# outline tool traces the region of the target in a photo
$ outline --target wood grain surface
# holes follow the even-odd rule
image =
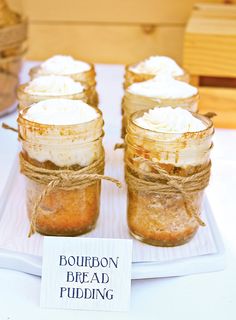
[[[74,25],[68,24],[31,24],[29,31],[29,45],[30,49],[27,55],[28,59],[42,60],[56,53],[67,54],[71,54],[75,57],[93,62],[106,63],[132,63],[144,58],[152,54],[166,54],[181,62],[184,27],[171,26],[155,27],[151,30],[147,30],[140,26],[114,25],[88,24],[78,24]]]
[[[12,7],[28,15],[31,26],[29,36],[29,49],[27,59],[45,59],[54,53],[69,53],[79,58],[96,62],[117,63],[132,63],[151,55],[158,54],[170,55],[180,63],[182,61],[183,31],[192,8],[197,0],[119,0],[89,0],[85,1],[79,0],[43,0],[39,1],[33,0],[8,0]],[[205,2],[221,3],[225,0],[201,0]]]
[[[86,22],[129,23],[127,24],[134,23],[138,24],[149,23],[155,24],[164,23],[185,23],[196,0],[119,0],[121,1],[113,0],[83,0],[49,0],[9,0],[9,3],[15,8],[22,10],[29,16],[31,21],[56,22]],[[224,3],[224,0],[201,0],[201,2],[216,3]]]

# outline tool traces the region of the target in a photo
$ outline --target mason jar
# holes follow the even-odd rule
[[[33,79],[39,76],[50,75],[52,74],[57,75],[69,76],[70,77],[75,81],[79,82],[84,86],[87,91],[88,99],[88,104],[97,107],[99,102],[98,95],[96,89],[96,74],[95,69],[93,64],[89,63],[90,69],[82,72],[66,74],[49,73],[42,69],[41,66],[37,66],[30,69],[29,74],[31,78],[32,79]]]
[[[144,115],[144,111],[138,111],[132,115],[129,121],[125,143],[126,141],[125,162],[126,180],[128,188],[128,199],[127,214],[129,230],[132,236],[141,241],[152,245],[161,246],[175,246],[183,244],[189,241],[196,233],[200,224],[204,224],[200,217],[202,209],[203,193],[209,179],[210,165],[210,151],[212,147],[212,136],[214,131],[212,121],[206,117],[193,113],[193,116],[200,120],[204,125],[205,129],[197,132],[175,133],[158,132],[143,128],[136,124],[136,119]],[[185,189],[184,194],[182,193],[181,189],[182,183]],[[189,182],[185,184],[188,179],[194,179]]]
[[[36,91],[29,91],[28,89],[32,81],[30,81],[26,83],[21,85],[17,88],[17,98],[19,103],[18,107],[20,111],[24,107],[30,106],[31,104],[50,99],[63,99],[80,100],[84,101],[86,104],[88,101],[89,93],[88,89],[85,89],[82,85],[78,88],[77,92],[69,93],[64,92],[58,93],[54,91],[54,93],[52,90],[47,92],[47,89],[43,92],[35,90]],[[47,76],[43,77],[39,77],[42,78],[47,78]]]
[[[65,175],[72,172],[103,174],[104,166],[104,151],[102,143],[103,131],[103,120],[101,112],[95,108],[97,116],[92,120],[81,123],[65,124],[44,124],[27,119],[26,116],[32,106],[29,106],[20,111],[18,118],[19,138],[22,146],[21,155],[21,161],[26,162],[21,170],[25,175],[26,183],[26,200],[28,216],[31,222],[34,218],[35,230],[40,233],[45,235],[66,236],[75,236],[88,232],[94,228],[99,214],[100,202],[100,194],[101,184],[100,180],[88,179],[79,185],[75,185],[72,178],[71,185],[67,183],[66,189],[60,185],[54,188],[42,196],[48,186],[48,180],[45,184],[45,178],[42,174],[46,175],[46,181],[48,177],[61,172]],[[50,101],[56,101],[58,105],[63,103],[69,109],[71,100],[60,100],[47,100]],[[85,104],[80,101],[76,101],[78,108]],[[42,198],[38,205],[36,213],[34,208],[41,196]],[[26,170],[30,169],[30,173]]]
[[[127,88],[134,83],[139,82],[141,82],[152,79],[158,75],[158,74],[143,73],[139,73],[132,71],[132,67],[134,67],[134,65],[127,65],[125,68],[125,77],[124,86],[125,90]],[[183,74],[178,76],[174,76],[175,79],[189,83],[190,79],[190,77],[186,70],[183,69]]]
[[[143,110],[147,110],[156,107],[160,107],[171,106],[175,108],[180,107],[184,109],[188,110],[192,112],[197,112],[198,110],[199,94],[197,88],[189,85],[188,86],[196,89],[194,93],[192,93],[188,96],[182,97],[169,97],[167,98],[158,96],[158,87],[157,92],[156,98],[155,96],[149,96],[141,94],[134,93],[130,91],[130,87],[126,89],[122,102],[122,137],[126,136],[125,135],[127,125],[130,115],[137,111]],[[171,87],[169,90],[169,94],[171,94]]]

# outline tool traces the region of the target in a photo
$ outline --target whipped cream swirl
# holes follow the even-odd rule
[[[35,123],[40,124],[48,125],[47,129],[43,130],[31,130],[30,123],[22,129],[21,133],[24,137],[22,141],[23,148],[27,153],[31,159],[35,159],[40,162],[44,162],[49,161],[60,167],[76,165],[87,166],[94,162],[102,153],[102,142],[101,138],[103,133],[102,126],[102,121],[99,120],[99,113],[93,108],[79,100],[57,99],[52,99],[39,102],[32,105],[25,111],[21,111],[21,115],[26,119]],[[75,126],[80,124],[86,124],[83,126]],[[67,125],[76,125],[68,128]],[[96,118],[99,122],[93,122]]]
[[[32,95],[39,95],[44,96],[49,95],[51,96],[70,95],[83,92],[84,88],[79,82],[75,82],[72,78],[64,76],[50,75],[44,75],[46,76],[41,76],[31,80],[25,88],[25,92]]]
[[[42,72],[42,73],[47,74],[68,75],[84,72],[90,70],[91,68],[89,64],[85,62],[79,60],[75,60],[73,57],[64,55],[56,55],[43,62],[40,67]]]
[[[182,133],[202,131],[206,128],[203,122],[195,117],[188,111],[184,109],[180,108],[174,108],[167,106],[169,107],[157,107],[148,111],[144,113],[142,117],[137,118],[134,122],[140,127],[157,132],[170,133]]]
[[[170,74],[170,75],[174,77],[181,76],[184,74],[184,70],[172,59],[170,57],[164,56],[152,56],[129,68],[132,71],[136,73],[143,74],[149,74],[156,75],[160,73]]]
[[[127,91],[133,94],[138,95],[159,99],[182,99],[192,97],[198,93],[198,89],[195,87],[185,82],[177,80],[168,75],[159,75],[152,79],[142,82],[133,83],[132,85],[127,88]]]
[[[33,122],[42,124],[55,125],[68,125],[79,124],[91,121],[97,118],[98,114],[96,110],[90,106],[83,102],[79,100],[59,99],[50,99],[41,101],[30,106],[26,113],[25,112],[24,118]]]

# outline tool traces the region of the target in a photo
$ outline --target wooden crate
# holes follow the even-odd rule
[[[215,111],[218,115],[214,120],[215,124],[219,127],[236,128],[236,5],[216,4],[196,4],[187,25],[184,38],[183,65],[191,74],[193,84],[199,85],[200,97],[200,112]]]
[[[152,54],[166,54],[171,56],[179,62],[181,58],[184,29],[183,27],[156,27],[149,35],[142,27],[136,26],[108,25],[78,25],[76,28],[74,25],[46,24],[39,25],[31,24],[29,31],[29,36],[31,37],[30,46],[30,51],[27,58],[39,60],[44,59],[56,53],[72,54],[76,57],[92,62],[115,63],[132,63],[137,60],[142,59]],[[169,41],[170,38],[176,39],[176,42]],[[94,33],[96,29],[96,41],[94,38]],[[33,38],[38,40],[33,41]]]
[[[59,0],[9,0],[13,7],[19,9],[29,16],[30,21],[28,58],[42,60],[55,53],[71,54],[78,58],[95,62],[114,63],[132,63],[154,54],[164,54],[170,56],[181,64],[184,30],[186,21],[196,0],[107,0]],[[202,1],[221,3],[225,0],[204,0]]]

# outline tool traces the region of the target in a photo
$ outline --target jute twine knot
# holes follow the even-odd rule
[[[118,180],[103,174],[104,166],[105,162],[104,155],[90,165],[79,169],[78,170],[64,169],[55,170],[38,167],[30,163],[23,157],[22,152],[19,155],[21,173],[37,183],[45,185],[45,187],[35,203],[32,212],[30,227],[28,237],[34,234],[36,230],[36,226],[38,211],[40,204],[46,196],[56,188],[59,188],[65,190],[72,190],[81,188],[90,185],[99,180],[106,180],[116,184],[120,189],[121,184]]]
[[[114,150],[120,149],[124,149],[125,147],[125,143],[116,143],[114,147]]]
[[[202,191],[209,184],[210,175],[211,161],[203,168],[200,171],[187,176],[182,176],[172,175],[162,168],[158,164],[146,159],[140,158],[136,158],[139,164],[144,163],[152,167],[156,172],[145,172],[137,166],[130,162],[128,158],[126,158],[126,181],[129,188],[134,190],[148,192],[156,192],[160,194],[164,194],[169,195],[177,193],[181,194],[183,199],[185,208],[188,215],[195,218],[199,225],[205,226],[205,224],[198,215],[197,210],[192,204],[192,200],[191,193]]]
[[[2,124],[2,128],[8,130],[12,130],[10,131],[17,132],[18,134],[18,129],[15,128],[10,126],[10,125],[7,124],[3,122]]]

